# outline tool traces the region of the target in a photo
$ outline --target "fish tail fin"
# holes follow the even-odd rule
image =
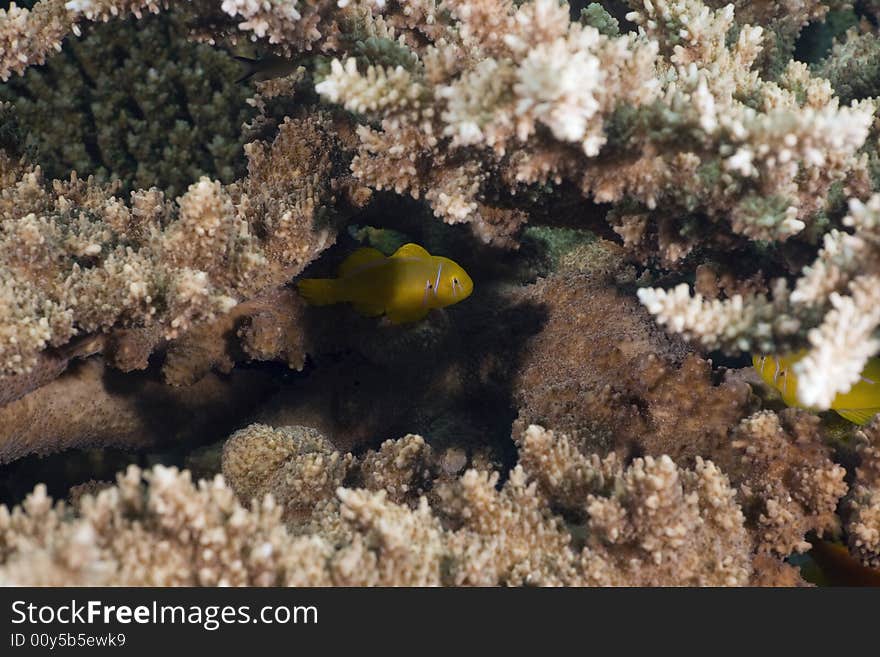
[[[876,413],[880,412],[880,408],[865,408],[861,409],[834,409],[836,412],[850,422],[860,425],[865,425],[869,423]]]
[[[339,287],[335,279],[303,279],[298,282],[298,289],[301,296],[306,300],[308,304],[318,306],[334,304],[342,301]]]
[[[259,60],[242,56],[233,55],[233,58],[237,61],[245,65],[246,69],[242,76],[235,80],[236,85],[242,83],[250,79],[254,74],[258,72],[260,63]]]

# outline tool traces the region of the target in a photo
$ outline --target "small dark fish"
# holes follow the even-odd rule
[[[849,554],[847,547],[841,544],[823,540],[815,540],[810,555],[819,567],[824,584],[840,586],[867,586],[876,587],[880,586],[880,570],[865,566]]]
[[[296,71],[299,65],[295,60],[286,57],[275,55],[267,55],[259,59],[250,58],[241,56],[233,55],[234,58],[246,66],[246,73],[236,80],[236,83],[241,83],[248,80],[256,81],[264,81],[287,76]]]

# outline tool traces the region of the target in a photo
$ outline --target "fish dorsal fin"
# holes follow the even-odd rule
[[[862,409],[834,409],[837,413],[849,421],[859,425],[864,425],[868,424],[876,413],[880,412],[880,408],[866,408]]]
[[[344,260],[340,265],[338,269],[338,277],[342,278],[353,275],[359,270],[370,264],[380,260],[384,260],[385,256],[377,249],[370,247],[363,247],[357,249]]]
[[[428,259],[432,257],[424,248],[414,243],[408,243],[398,248],[390,258],[411,258]]]

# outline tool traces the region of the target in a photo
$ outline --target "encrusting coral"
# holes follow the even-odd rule
[[[590,451],[604,452],[615,449],[624,457],[634,454],[668,454],[679,463],[698,456],[714,459],[729,448],[728,431],[749,412],[749,386],[736,381],[713,382],[709,363],[688,351],[684,343],[661,332],[637,301],[608,283],[608,279],[621,275],[621,248],[607,242],[598,242],[581,256],[581,264],[570,254],[571,267],[563,266],[558,272],[521,290],[520,295],[546,308],[546,318],[539,332],[528,340],[523,358],[515,377],[513,392],[519,411],[517,426],[521,429],[532,423],[544,424],[584,442]],[[604,259],[612,262],[607,272],[595,271]]]

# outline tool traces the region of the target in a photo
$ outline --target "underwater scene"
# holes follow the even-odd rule
[[[880,586],[880,314],[880,0],[57,0],[19,0],[0,4],[0,586]]]

